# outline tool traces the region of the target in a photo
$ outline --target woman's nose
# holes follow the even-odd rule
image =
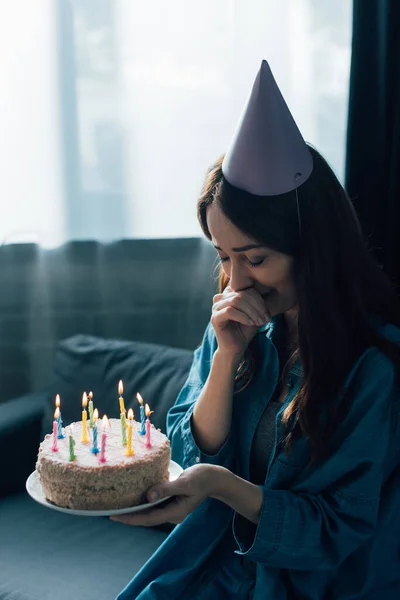
[[[238,292],[242,290],[246,289],[252,286],[253,284],[252,278],[247,275],[244,270],[239,267],[231,265],[230,274],[230,281],[229,285],[234,292]]]

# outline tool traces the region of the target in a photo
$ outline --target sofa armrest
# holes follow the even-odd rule
[[[42,435],[42,422],[47,400],[45,393],[37,393],[11,400],[0,404],[0,498],[24,489],[26,480],[30,473],[34,470],[39,446]]]

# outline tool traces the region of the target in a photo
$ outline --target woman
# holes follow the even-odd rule
[[[198,218],[206,236],[216,248],[221,262],[220,293],[214,297],[211,321],[196,352],[189,377],[166,421],[173,457],[186,469],[176,481],[159,485],[148,493],[175,497],[172,501],[146,512],[117,517],[122,523],[149,526],[167,522],[180,523],[118,598],[143,600],[169,598],[284,600],[289,599],[391,600],[400,596],[400,389],[400,312],[397,297],[367,251],[352,206],[335,175],[318,152],[305,144],[264,61],[235,137],[227,154],[210,168],[198,205]]]

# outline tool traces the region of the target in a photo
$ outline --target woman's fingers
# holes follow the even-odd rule
[[[213,315],[211,321],[214,326],[224,323],[228,321],[234,321],[243,325],[250,326],[259,326],[256,322],[249,318],[247,314],[229,305],[225,307],[218,310],[213,311]]]
[[[183,493],[182,489],[183,487],[180,482],[180,477],[173,481],[166,481],[153,486],[147,491],[146,495],[149,502],[153,502],[164,497],[176,495]]]
[[[248,305],[253,308],[253,309],[257,315],[257,318],[262,320],[262,322],[268,321],[270,317],[266,308],[264,300],[260,293],[253,288],[248,288],[235,293],[228,285],[224,290],[222,294],[216,294],[213,299],[214,303],[215,304],[226,301],[231,304],[236,308],[243,311],[244,307]],[[254,320],[256,319],[254,312],[254,313],[247,315]]]
[[[242,293],[246,294],[246,299],[249,303],[253,303],[254,306],[257,307],[257,310],[260,311],[263,317],[267,321],[269,321],[271,317],[270,316],[263,297],[254,288],[250,288]]]
[[[255,300],[248,295],[247,297],[240,293],[238,294],[230,295],[214,302],[213,309],[213,313],[217,313],[223,311],[228,307],[245,314],[254,324],[261,325],[266,322],[265,311],[264,307],[257,306]],[[248,324],[240,320],[239,322],[246,324]]]
[[[262,324],[269,321],[269,316],[267,313],[264,301],[261,295],[253,288],[248,288],[250,289],[239,292],[238,296],[255,310]]]

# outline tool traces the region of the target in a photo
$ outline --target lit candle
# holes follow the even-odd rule
[[[148,404],[147,403],[145,407],[146,419],[146,448],[151,448],[152,446],[150,436],[151,425],[149,417],[154,411],[151,411]]]
[[[129,423],[128,426],[127,447],[125,453],[125,455],[130,456],[134,455],[134,453],[132,445],[132,437],[133,425],[132,423],[134,416],[133,410],[130,408],[128,411],[128,419]]]
[[[62,423],[60,407],[60,397],[58,393],[56,396],[55,405],[56,403],[56,408],[58,408],[58,417],[57,421],[58,431],[58,436],[57,434],[58,439],[62,439],[66,436],[63,434],[62,427]]]
[[[105,463],[106,461],[105,450],[106,452],[106,442],[107,438],[106,429],[109,425],[109,423],[108,419],[106,415],[104,415],[102,421],[102,434],[101,447],[101,451],[99,459],[100,462]]]
[[[120,380],[118,386],[119,399],[120,409],[120,413],[122,413],[126,414],[126,410],[124,404],[124,400],[122,395],[123,393],[123,384],[122,380]]]
[[[144,435],[146,434],[145,423],[146,420],[144,407],[143,404],[143,399],[140,394],[138,392],[136,396],[140,404],[140,410],[141,430],[140,428],[139,433],[140,435]]]
[[[73,434],[74,430],[73,423],[70,424],[69,439],[69,461],[74,461],[76,457],[74,450],[75,444],[75,439],[74,441]]]
[[[81,442],[84,443],[88,443],[89,441],[87,429],[87,413],[86,409],[87,403],[87,397],[86,392],[83,393],[82,402],[82,408],[83,406],[82,415],[82,429]]]
[[[52,451],[54,452],[58,452],[57,438],[58,426],[59,407],[57,407],[54,414],[53,429],[53,440]]]
[[[93,392],[90,391],[88,395],[89,399],[89,423],[90,427],[93,427],[94,422],[93,415],[94,406],[93,405]]]
[[[97,430],[98,410],[99,409],[95,409],[93,415],[93,425],[92,430],[93,440],[93,444],[91,450],[92,453],[96,454],[100,452],[100,448],[98,448],[97,443],[98,432]]]

